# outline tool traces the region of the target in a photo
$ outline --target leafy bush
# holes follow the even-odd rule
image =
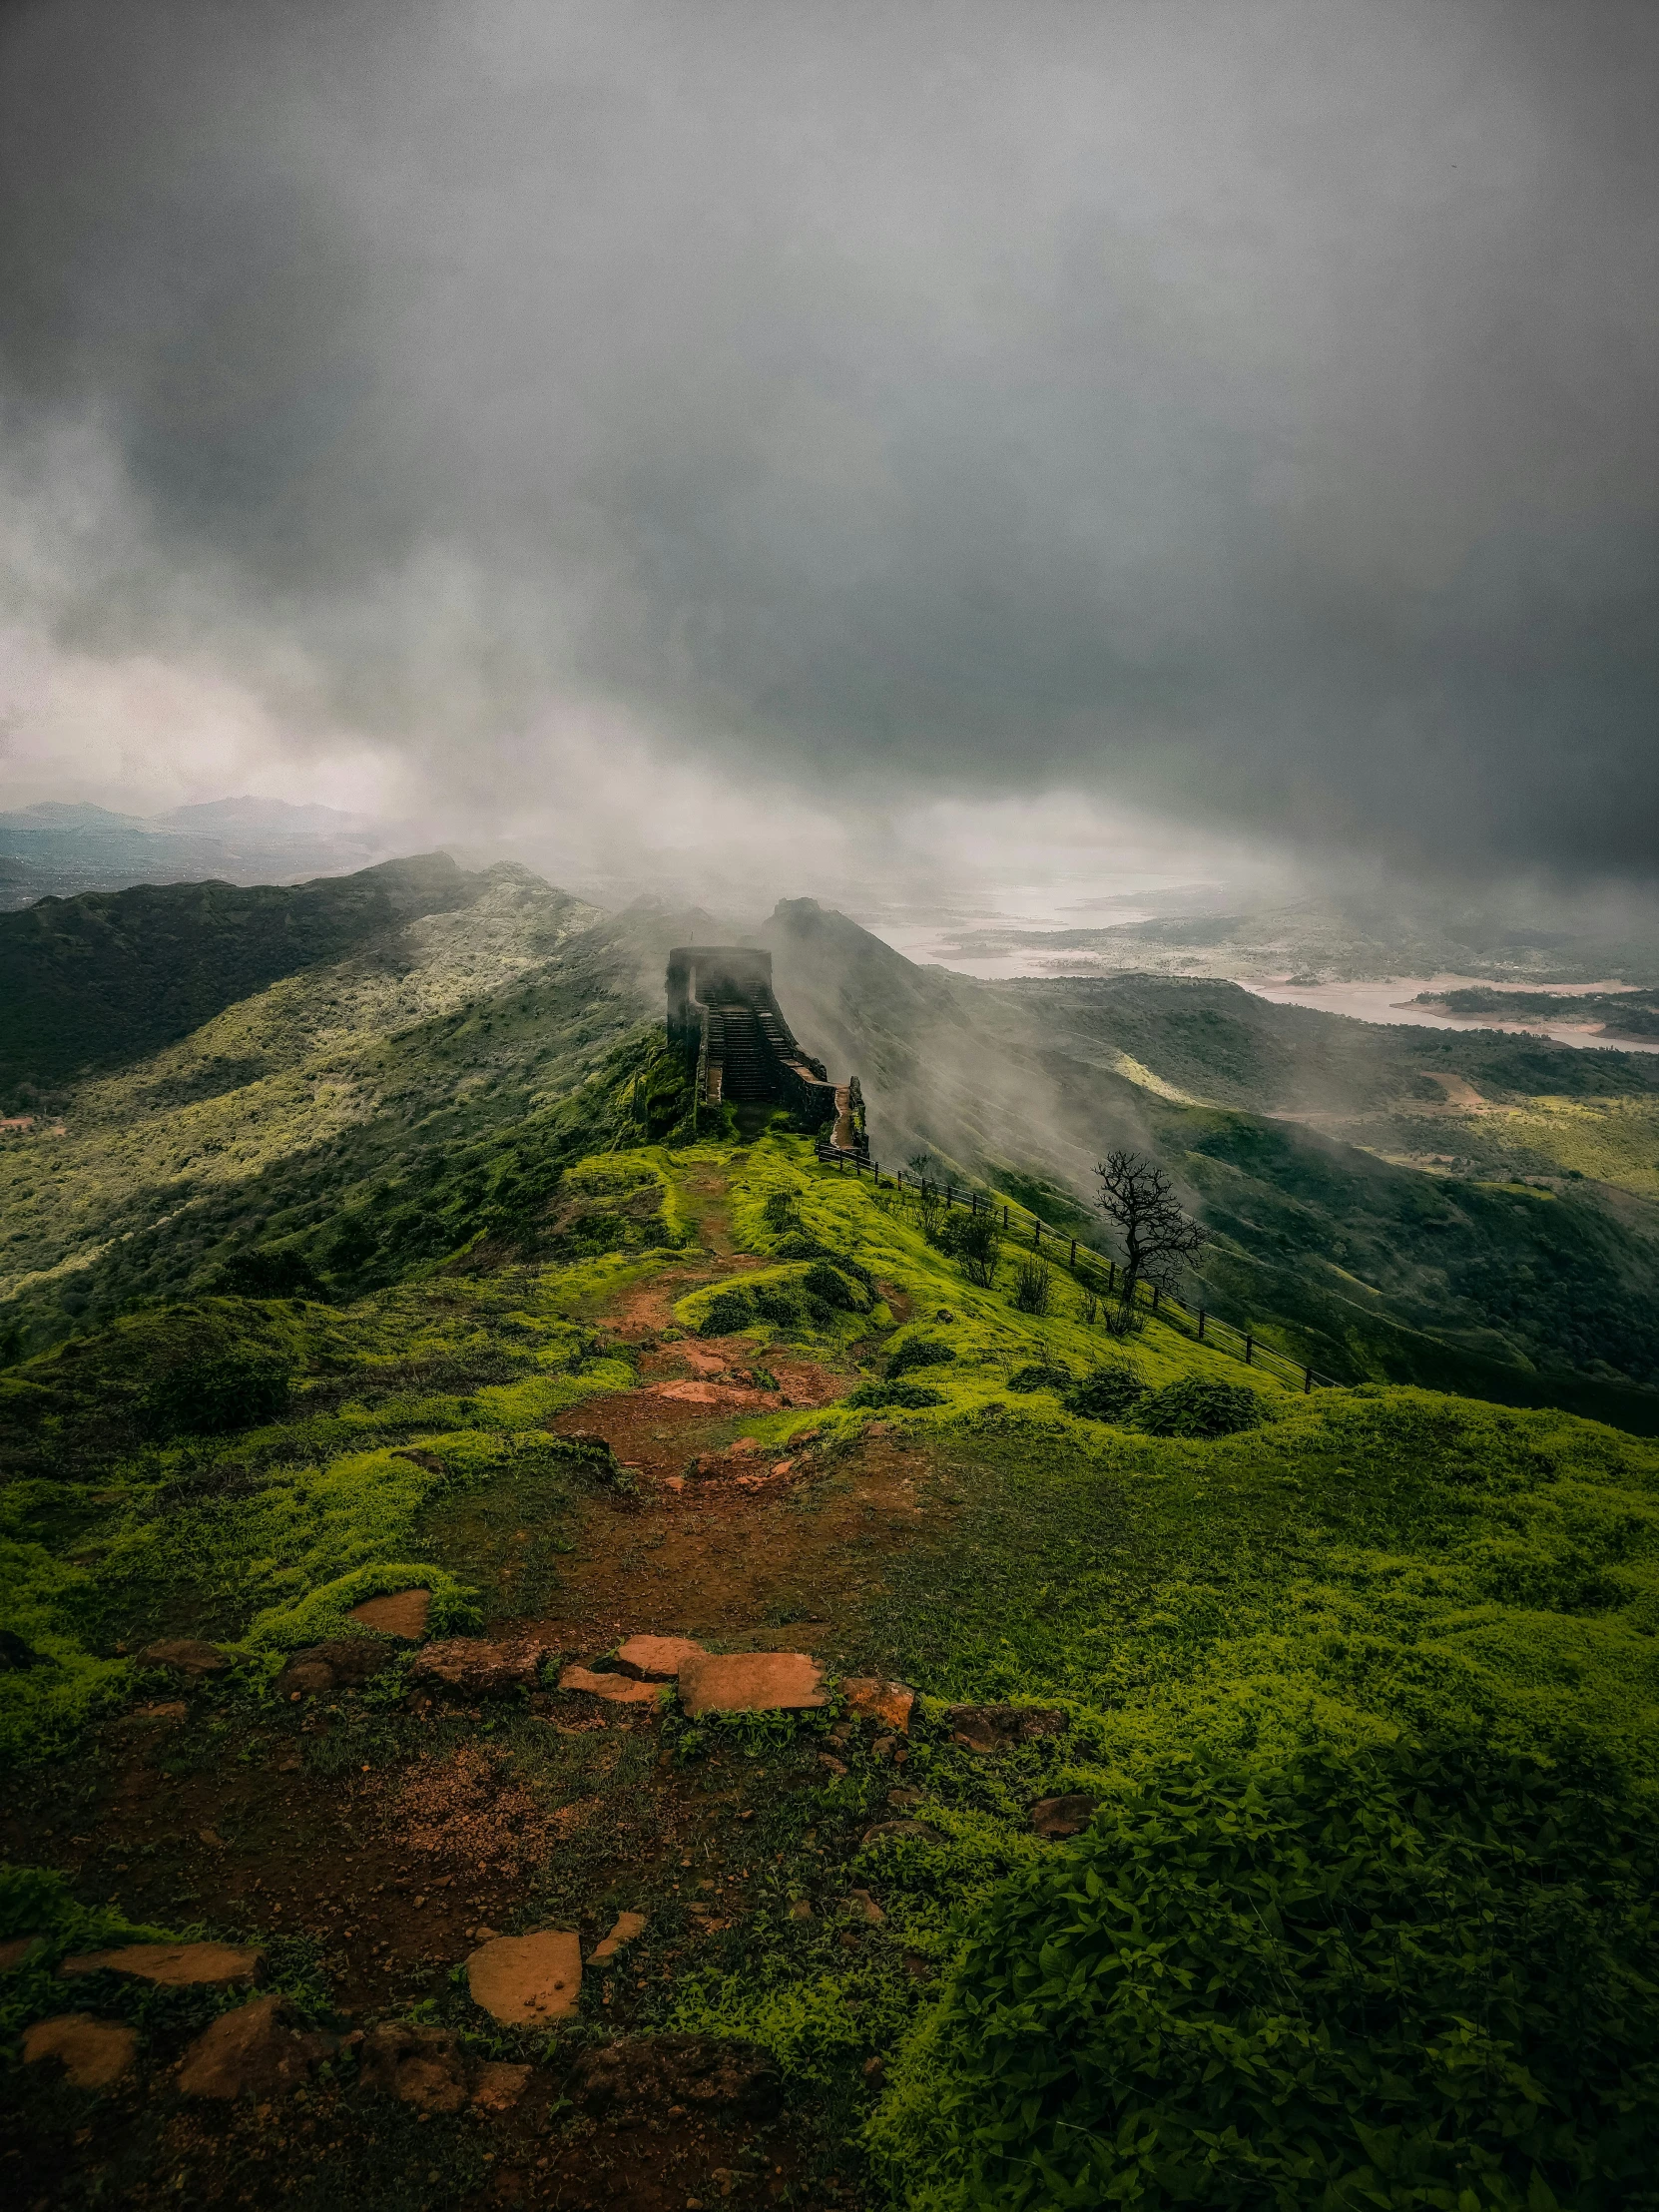
[[[797,1194],[777,1189],[768,1195],[763,1210],[766,1227],[774,1235],[803,1232],[804,1227]]]
[[[1034,1256],[1022,1261],[1016,1273],[1012,1299],[1016,1310],[1035,1316],[1047,1315],[1052,1301],[1053,1270],[1045,1260]]]
[[[809,1311],[801,1291],[791,1284],[769,1283],[757,1286],[752,1294],[755,1311],[759,1317],[783,1328],[799,1328],[809,1320]]]
[[[288,1406],[291,1383],[290,1370],[276,1362],[257,1355],[229,1354],[177,1366],[161,1374],[143,1394],[140,1404],[141,1423],[158,1438],[184,1433],[216,1434],[262,1425],[278,1417]]]
[[[700,1336],[717,1337],[736,1333],[750,1327],[755,1317],[748,1295],[738,1290],[724,1290],[711,1300],[698,1327]]]
[[[911,1339],[897,1347],[888,1359],[885,1372],[888,1382],[914,1370],[953,1364],[957,1357],[953,1348],[940,1342],[919,1337]]]
[[[1009,1375],[1007,1384],[1010,1390],[1025,1393],[1046,1389],[1065,1390],[1074,1382],[1074,1377],[1069,1369],[1045,1363],[1032,1363],[1018,1369]]]
[[[915,2189],[919,2132],[931,2137],[930,2207],[1207,2207],[1213,2212],[1321,2206],[1598,2212],[1650,2204],[1659,2157],[1659,1930],[1649,1902],[1659,1871],[1652,1824],[1545,1764],[1456,1744],[1362,1753],[1310,1750],[1280,1765],[1174,1763],[1102,1809],[1084,1839],[1001,1892],[965,1949],[958,1977],[907,2063],[926,2069],[926,2097],[896,2097],[872,2130],[877,2148]]]
[[[947,1402],[943,1393],[927,1385],[903,1382],[873,1381],[857,1386],[843,1402],[850,1407],[887,1407],[918,1409]]]
[[[1228,1435],[1259,1425],[1265,1416],[1261,1396],[1247,1385],[1227,1383],[1190,1375],[1168,1384],[1145,1398],[1138,1411],[1138,1425],[1151,1434],[1195,1438],[1212,1438]]]
[[[1100,1365],[1067,1392],[1064,1401],[1067,1410],[1080,1416],[1112,1422],[1120,1421],[1147,1393],[1147,1385],[1136,1372],[1124,1362],[1112,1361]]]
[[[821,1260],[810,1267],[802,1279],[802,1289],[810,1296],[819,1298],[833,1309],[861,1314],[868,1311],[871,1302],[867,1290],[836,1267]]]

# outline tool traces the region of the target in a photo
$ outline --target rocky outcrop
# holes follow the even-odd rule
[[[193,1639],[173,1639],[154,1642],[141,1653],[143,1664],[164,1668],[187,1677],[199,1679],[225,1670],[231,1664],[226,1654],[213,1644]]]

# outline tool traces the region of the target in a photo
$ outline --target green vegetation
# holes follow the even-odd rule
[[[1125,1342],[1056,1243],[1033,1255],[1033,1221],[1083,1234],[1091,1113],[1122,1107],[1206,1206],[1203,1294],[1329,1370],[1531,1375],[1570,1352],[1595,1387],[1644,1373],[1655,1254],[1641,1197],[1424,1174],[1239,1104],[1181,1102],[1142,1033],[1132,1081],[1079,1016],[1039,1054],[1018,996],[978,996],[979,1132],[924,1132],[947,1171],[963,1152],[1008,1204],[970,1216],[830,1167],[779,1126],[747,1142],[693,1127],[683,1076],[640,1013],[639,974],[672,916],[579,928],[516,875],[420,922],[406,969],[353,955],[285,975],[168,1051],[75,1092],[66,1137],[21,1145],[3,1160],[30,1224],[11,1279],[33,1351],[0,1374],[0,1741],[69,1840],[136,1740],[127,1708],[180,1688],[139,1656],[156,1637],[212,1637],[231,1663],[145,1757],[194,1786],[287,1748],[295,1771],[402,1834],[433,1777],[472,1776],[470,1807],[527,1807],[505,1925],[580,1927],[587,1948],[618,1911],[649,1907],[649,1927],[609,1975],[587,1977],[572,2043],[665,2029],[763,2042],[821,2142],[861,2142],[869,2187],[912,2212],[1047,2203],[1621,2212],[1654,2204],[1659,1854],[1659,1448],[1628,1430],[1378,1380],[1304,1394],[1154,1314]],[[728,1513],[715,1559],[813,1541],[800,1586],[773,1580],[756,1636],[813,1615],[837,1672],[898,1676],[920,1692],[905,1741],[825,1711],[569,1732],[550,1690],[430,1710],[398,1667],[309,1707],[271,1694],[287,1653],[357,1633],[350,1608],[375,1593],[426,1588],[435,1634],[584,1617],[683,1601],[670,1494],[595,1438],[669,1416],[638,1390],[675,1349],[700,1375],[723,1359],[770,1394],[711,1407],[695,1447],[747,1436],[788,1487],[673,1492],[676,1543]],[[926,1052],[965,1001],[855,934],[880,1051],[913,1055],[892,1096],[921,1098]],[[121,1933],[127,1857],[43,1894],[29,1869],[0,1879],[0,1909],[68,1940]],[[417,2016],[476,2032],[477,2011],[446,1965]],[[1041,1068],[1058,1106],[1048,1134],[996,1067]],[[1066,1796],[1095,1806],[1081,1834],[1051,1842],[1033,1807]],[[281,1973],[330,2004],[323,1964],[276,1953]],[[955,1704],[996,1709],[997,1749],[976,1748]],[[244,1933],[257,1909],[244,1889],[222,1897],[215,1926]],[[282,1800],[245,1798],[246,1835],[264,1834]],[[1638,1125],[1651,1100],[1585,1104]],[[1000,1155],[1023,1109],[1028,1149]]]

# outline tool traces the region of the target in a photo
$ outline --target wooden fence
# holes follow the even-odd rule
[[[819,1160],[844,1173],[849,1166],[856,1177],[869,1172],[875,1185],[913,1191],[919,1199],[999,1218],[1000,1231],[1065,1268],[1081,1286],[1103,1300],[1121,1299],[1118,1263],[1076,1239],[1054,1230],[1030,1213],[968,1186],[934,1183],[895,1171],[884,1174],[879,1164],[821,1141],[816,1149]],[[1145,1279],[1136,1288],[1136,1304],[1168,1325],[1306,1392],[1325,1387],[1346,1387],[1342,1382],[1288,1357],[1260,1340],[1253,1332],[1220,1319],[1203,1307],[1192,1307]]]

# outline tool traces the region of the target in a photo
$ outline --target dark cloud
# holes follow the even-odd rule
[[[72,423],[116,459],[70,557],[18,556],[35,617],[81,649],[208,652],[289,717],[388,737],[466,791],[512,800],[550,702],[602,702],[678,752],[824,790],[1019,795],[1071,786],[1316,841],[1447,859],[1645,868],[1659,802],[1654,284],[1657,11],[1589,1],[1027,6],[685,4],[57,4],[13,10],[0,39],[0,365],[19,480],[12,535],[63,533],[63,465],[40,440]]]

